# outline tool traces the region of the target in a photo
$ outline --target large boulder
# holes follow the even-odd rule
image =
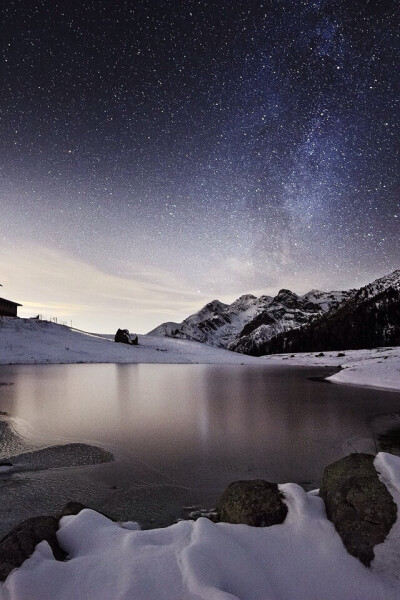
[[[282,499],[283,495],[279,490],[277,484],[268,482],[260,479],[261,480],[251,480],[237,481],[229,484],[223,493],[217,506],[217,519],[215,520],[236,524],[245,524],[258,527],[263,527],[281,523],[285,520],[288,511],[286,506]]]
[[[12,570],[22,565],[23,562],[32,555],[37,544],[44,540],[48,542],[56,559],[63,560],[66,555],[59,545],[57,540],[56,533],[58,526],[58,520],[51,516],[29,518],[12,529],[0,542],[0,580],[4,581]]]
[[[379,479],[373,464],[374,456],[367,454],[360,453],[350,455],[330,465],[325,469],[320,490],[320,495],[324,500],[328,517],[334,524],[348,552],[359,559],[364,564],[369,566],[374,557],[374,546],[384,541],[396,519],[397,509],[392,497],[386,487]]]
[[[128,344],[131,345],[137,345],[138,343],[138,337],[136,336],[135,335],[132,339],[128,329],[118,329],[115,335],[114,340],[115,342]]]

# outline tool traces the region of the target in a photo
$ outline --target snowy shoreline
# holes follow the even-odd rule
[[[386,390],[400,391],[400,347],[371,349],[367,350],[345,350],[341,352],[303,353],[254,357],[237,353],[196,342],[171,338],[139,335],[139,346],[133,346],[113,343],[110,337],[80,332],[61,325],[33,319],[15,319],[3,317],[0,321],[0,365],[106,363],[114,363],[191,364],[263,365],[270,366],[339,367],[339,371],[327,379],[333,383],[354,385]]]
[[[306,353],[271,355],[262,357],[265,363],[269,365],[316,367],[335,367],[339,369],[337,373],[326,378],[329,383],[352,385],[397,392],[400,391],[400,347],[386,348],[367,349],[357,350],[331,351],[320,353]]]

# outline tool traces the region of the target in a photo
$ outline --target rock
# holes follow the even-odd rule
[[[319,352],[321,353],[315,355],[315,357],[323,357],[326,355],[322,352]]]
[[[56,536],[56,532],[58,528],[58,522],[56,518],[48,516],[30,518],[24,521],[11,530],[0,542],[0,580],[4,581],[12,570],[20,566],[28,558],[32,555],[37,544],[44,540],[47,541],[52,549],[54,556],[57,560],[63,560],[66,555],[59,545]]]
[[[0,475],[3,474],[7,474],[13,471],[13,464],[11,461],[7,460],[0,460]]]
[[[123,343],[131,345],[137,345],[138,343],[138,339],[136,335],[132,340],[128,329],[118,329],[115,335],[114,341],[119,343]]]
[[[339,352],[337,355],[337,357],[342,357],[346,356],[346,354],[342,352]]]
[[[359,559],[364,565],[369,566],[374,557],[374,546],[384,541],[396,519],[397,509],[392,497],[386,487],[379,479],[373,464],[374,456],[367,454],[360,453],[350,455],[330,465],[325,469],[320,490],[320,495],[324,500],[328,517],[334,524],[348,552]]]
[[[282,500],[283,496],[279,490],[277,484],[264,481],[265,480],[246,480],[231,483],[225,490],[217,506],[217,516],[216,520],[236,524],[245,524],[258,527],[263,527],[281,523],[285,520],[288,511],[286,506]]]
[[[78,514],[87,507],[79,502],[74,501],[70,501],[65,505],[63,510],[59,518],[60,519],[65,516],[77,515]]]

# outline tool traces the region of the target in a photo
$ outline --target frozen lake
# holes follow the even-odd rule
[[[59,444],[74,442],[86,442],[104,447],[115,455],[116,463],[96,466],[90,476],[117,488],[127,488],[133,485],[172,485],[184,488],[187,502],[212,506],[226,485],[233,480],[259,477],[280,483],[291,481],[310,487],[318,484],[325,465],[353,451],[375,451],[372,420],[378,415],[400,411],[400,394],[310,381],[308,377],[324,374],[324,370],[310,368],[213,365],[153,365],[80,364],[60,365],[0,366],[0,383],[14,384],[0,386],[0,409],[16,419],[18,427],[25,437],[38,443]]]

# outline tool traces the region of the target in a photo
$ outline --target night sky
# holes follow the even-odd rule
[[[96,331],[113,331],[118,325],[145,332],[165,320],[180,320],[215,297],[230,302],[243,293],[274,294],[283,286],[300,293],[312,288],[331,289],[357,287],[400,267],[399,132],[399,25],[397,1],[373,0],[168,1],[8,0],[2,4],[1,120],[0,267],[1,296],[23,303],[22,316],[41,312]]]

